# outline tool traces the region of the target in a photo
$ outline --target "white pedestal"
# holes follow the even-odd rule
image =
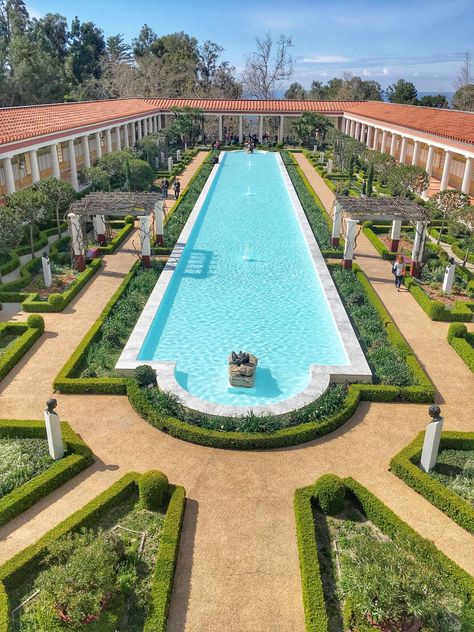
[[[324,163],[325,153],[324,151],[321,151],[320,154],[319,162],[322,163]]]
[[[176,153],[177,158],[177,162],[180,162],[181,160],[181,150],[178,149]]]
[[[333,161],[334,160],[330,159],[327,164],[327,173],[332,173],[333,169]]]
[[[162,149],[160,152],[160,159],[162,164],[166,163],[165,162],[165,153]]]
[[[44,412],[44,417],[46,428],[49,452],[51,457],[56,460],[61,459],[64,455],[64,449],[59,416],[53,412],[49,413],[46,409]]]
[[[168,170],[170,173],[173,167],[173,161],[172,157],[168,157]]]
[[[45,286],[49,288],[52,284],[52,280],[51,265],[49,257],[48,258],[45,254],[41,257],[42,263],[42,267]]]
[[[188,149],[187,143],[185,141],[184,146],[184,151],[186,152]]]
[[[451,294],[454,280],[455,276],[456,264],[449,264],[445,269],[445,273],[443,283],[442,290],[444,294]]]
[[[441,417],[438,421],[434,421],[428,424],[426,428],[420,464],[421,469],[426,472],[432,469],[436,464],[444,419]]]

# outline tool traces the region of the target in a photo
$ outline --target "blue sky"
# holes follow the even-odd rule
[[[146,21],[159,35],[182,30],[201,40],[210,39],[225,47],[224,57],[239,69],[245,65],[245,55],[253,50],[256,37],[270,30],[276,38],[281,33],[292,36],[294,45],[292,51],[295,62],[294,80],[308,87],[313,79],[323,81],[347,71],[380,81],[384,87],[401,77],[414,82],[420,92],[452,91],[455,78],[461,66],[463,53],[468,49],[474,54],[474,0],[284,0],[180,0],[176,2],[156,0],[81,0],[77,2],[53,0],[32,0],[26,3],[32,15],[41,16],[48,12],[59,12],[71,20],[76,14],[82,21],[91,20],[103,29],[106,35],[121,33],[130,41]]]

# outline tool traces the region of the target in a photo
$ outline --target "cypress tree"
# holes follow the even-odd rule
[[[370,163],[368,171],[366,193],[368,197],[371,197],[373,188],[373,173],[374,169],[373,167],[373,163]]]

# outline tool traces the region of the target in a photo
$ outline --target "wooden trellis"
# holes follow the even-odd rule
[[[131,215],[135,217],[148,214],[154,210],[157,203],[162,200],[162,195],[157,192],[115,192],[93,192],[88,194],[81,199],[72,203],[68,212],[72,212],[83,217],[91,217],[95,215],[109,215],[120,216]]]
[[[394,221],[398,220],[405,221],[412,223],[429,221],[430,215],[427,208],[413,201],[406,198],[397,197],[357,198],[351,198],[343,196],[338,196],[333,204],[339,204],[346,217],[360,221]]]

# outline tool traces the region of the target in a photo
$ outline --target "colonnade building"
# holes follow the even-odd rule
[[[0,199],[41,179],[53,176],[70,181],[75,189],[79,190],[78,172],[106,153],[133,145],[140,138],[163,129],[172,113],[171,108],[187,106],[202,109],[205,118],[214,121],[217,139],[223,140],[225,132],[231,124],[233,134],[243,139],[245,118],[250,116],[260,141],[264,134],[266,119],[274,119],[273,129],[277,130],[278,141],[282,141],[289,123],[306,111],[323,114],[331,118],[337,127],[371,148],[389,153],[399,161],[424,167],[432,179],[432,191],[453,187],[474,197],[474,113],[377,102],[194,99],[128,98],[124,99],[6,108],[0,108]]]

